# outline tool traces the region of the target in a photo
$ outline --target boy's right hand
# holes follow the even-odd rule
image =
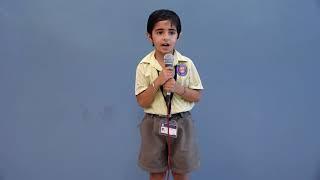
[[[167,67],[163,69],[159,74],[158,78],[160,85],[162,85],[170,79],[173,78],[173,70]]]

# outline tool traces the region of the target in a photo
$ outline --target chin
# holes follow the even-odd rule
[[[162,51],[160,51],[164,54],[172,53],[173,51],[171,48],[170,50],[166,50]]]
[[[158,48],[155,50],[159,53],[164,54],[172,53],[173,51],[173,49],[171,48],[164,48],[166,49],[162,48]]]

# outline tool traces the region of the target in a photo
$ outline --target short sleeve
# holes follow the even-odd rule
[[[145,71],[144,73],[145,69],[143,65],[145,64],[138,64],[136,71],[135,88],[135,95],[137,95],[141,93],[142,92],[147,89],[149,84],[148,83],[145,76]]]
[[[198,72],[193,62],[191,60],[190,75],[190,79],[189,88],[194,89],[200,90],[203,89],[202,83]]]

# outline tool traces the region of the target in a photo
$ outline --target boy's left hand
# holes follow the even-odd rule
[[[176,82],[174,78],[169,79],[165,84],[164,82],[163,87],[166,92],[170,92],[174,93],[176,89]]]

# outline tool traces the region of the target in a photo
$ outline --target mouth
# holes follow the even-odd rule
[[[171,45],[167,43],[163,43],[163,44],[160,45],[164,47],[169,47]]]

